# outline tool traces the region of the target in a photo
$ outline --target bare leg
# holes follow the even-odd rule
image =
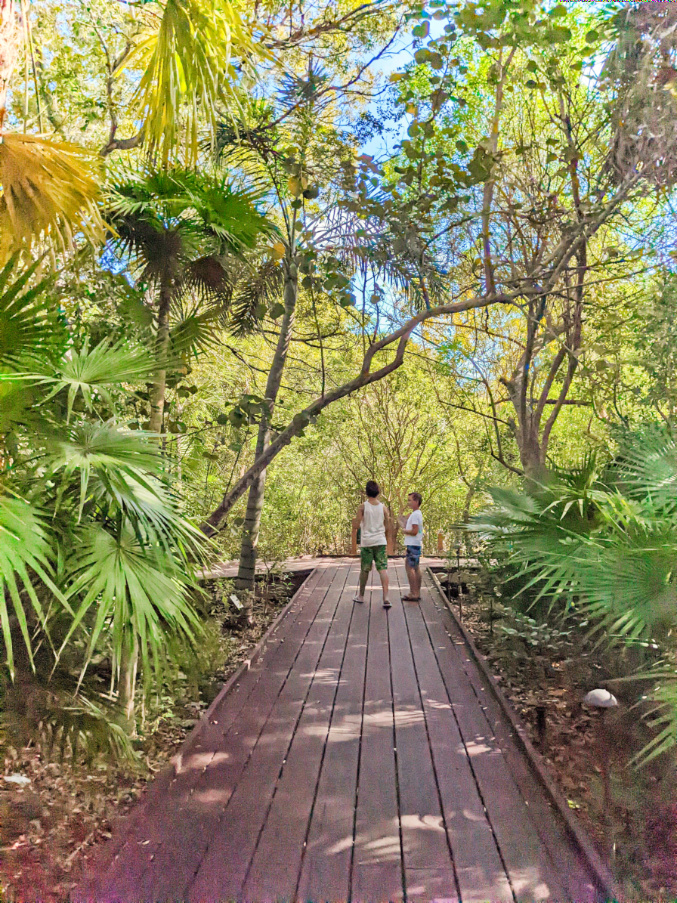
[[[364,599],[364,595],[366,587],[370,572],[370,570],[360,570],[359,591],[358,597],[362,602]]]
[[[415,582],[415,572],[413,568],[407,563],[405,563],[405,567],[409,584],[409,596],[418,596]]]
[[[383,592],[383,601],[384,605],[388,602],[389,584],[389,580],[387,570],[379,571]]]
[[[422,578],[420,568],[418,565],[415,569],[412,569],[413,583],[414,581],[415,589],[413,595],[420,599]]]

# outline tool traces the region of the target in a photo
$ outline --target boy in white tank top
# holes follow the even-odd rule
[[[387,570],[387,544],[386,531],[391,523],[388,510],[378,499],[380,489],[377,482],[369,480],[366,485],[367,500],[359,507],[353,525],[360,528],[361,564],[359,590],[353,601],[363,604],[366,585],[373,563],[375,565],[380,577],[383,590],[383,606],[387,609],[391,607],[388,597],[389,585]]]

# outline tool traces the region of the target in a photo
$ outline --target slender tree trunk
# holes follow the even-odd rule
[[[18,54],[18,25],[14,0],[0,0],[0,133],[3,127],[6,111],[6,97],[8,85],[12,75]]]
[[[120,666],[119,697],[119,702],[126,721],[132,731],[135,726],[135,692],[138,669],[139,653],[138,637],[135,632],[133,636],[123,642],[122,656]]]
[[[256,448],[255,461],[261,457],[269,445],[270,424],[281,383],[290,342],[297,300],[298,284],[296,267],[293,261],[287,264],[285,276],[284,294],[285,310],[275,351],[266,386],[265,407],[260,423]],[[236,589],[241,592],[250,592],[254,590],[257,549],[262,509],[264,500],[266,473],[264,468],[251,483],[243,528],[241,551],[238,573],[235,583]]]
[[[158,322],[156,338],[156,358],[160,366],[155,375],[151,389],[149,429],[153,432],[160,433],[162,429],[166,389],[166,364],[169,347],[169,318],[171,303],[172,289],[170,279],[164,278],[160,286],[158,314]]]

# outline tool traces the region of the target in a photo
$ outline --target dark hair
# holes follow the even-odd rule
[[[380,493],[380,488],[377,482],[372,480],[369,480],[366,485],[365,492],[366,490],[366,495],[370,498],[376,498]]]
[[[416,492],[411,492],[410,494],[409,492],[409,497],[413,498],[417,503],[420,507],[422,501],[422,497],[420,493]]]

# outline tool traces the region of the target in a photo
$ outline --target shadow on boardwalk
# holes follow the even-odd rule
[[[371,588],[363,605],[354,604],[358,562],[336,560],[320,562],[267,638],[260,655],[218,698],[166,774],[151,787],[146,799],[102,852],[95,872],[73,898],[77,901],[208,901],[329,900],[596,901],[606,898],[598,881],[514,739],[509,723],[492,695],[485,692],[483,677],[430,579],[426,577],[421,604],[401,602],[407,587],[402,563],[391,566],[393,609],[382,609],[380,589]]]

